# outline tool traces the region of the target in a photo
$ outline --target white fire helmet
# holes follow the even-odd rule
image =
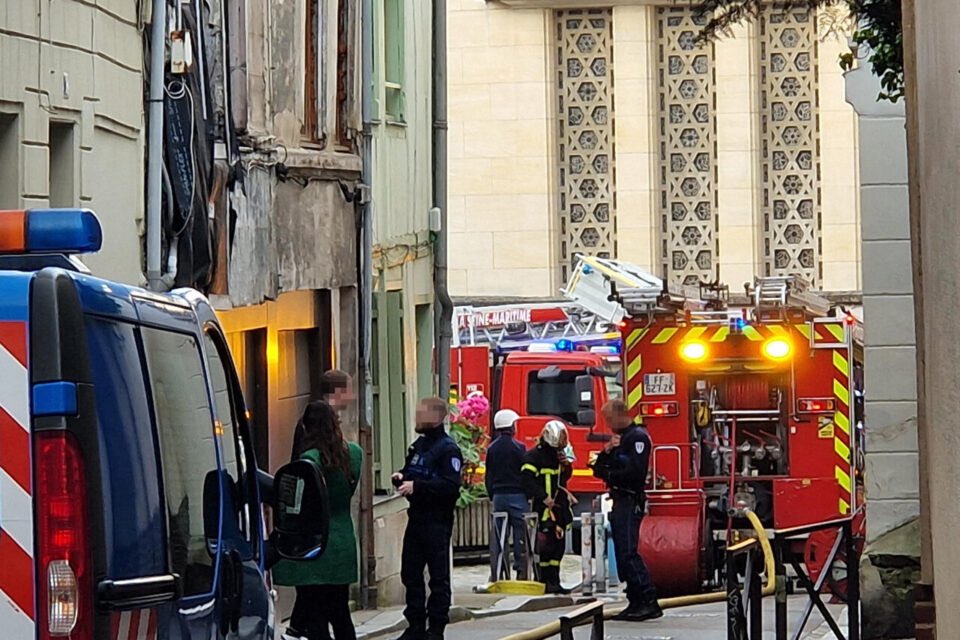
[[[516,412],[510,409],[502,409],[495,414],[494,419],[494,429],[499,430],[513,428],[520,417]]]
[[[560,420],[550,420],[545,424],[541,434],[542,441],[551,447],[558,448],[565,446],[568,442],[566,425]]]

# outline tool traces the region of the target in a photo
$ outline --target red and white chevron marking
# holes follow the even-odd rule
[[[156,611],[151,609],[143,609],[130,612],[115,613],[111,615],[111,631],[110,636],[111,640],[157,640],[157,625],[158,621]]]
[[[3,638],[22,639],[34,638],[35,602],[33,544],[33,525],[29,385],[27,369],[27,327],[25,322],[0,322],[0,560],[0,626]]]

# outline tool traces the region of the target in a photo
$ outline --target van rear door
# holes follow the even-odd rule
[[[3,637],[17,639],[35,638],[35,582],[34,577],[32,485],[28,363],[28,313],[29,275],[0,272],[0,627]]]

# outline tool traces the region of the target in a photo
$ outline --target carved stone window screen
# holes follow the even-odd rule
[[[759,20],[762,148],[764,266],[766,275],[800,275],[817,285],[822,280],[821,241],[820,139],[817,69],[818,47],[816,13],[803,9],[784,11],[781,6],[765,6]]]
[[[616,257],[616,215],[614,133],[612,8],[559,11],[554,13],[557,45],[555,74],[557,79],[560,240],[560,268],[563,282],[567,281],[576,255],[580,253],[604,257]]]
[[[657,8],[658,99],[660,247],[663,273],[675,282],[691,284],[717,279],[716,118],[715,113],[714,48],[712,42],[702,43],[697,40],[708,18],[699,16],[689,7]]]

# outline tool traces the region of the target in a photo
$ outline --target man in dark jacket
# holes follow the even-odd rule
[[[661,617],[662,613],[647,569],[638,551],[639,533],[645,507],[645,488],[652,445],[650,437],[642,425],[633,423],[625,404],[620,400],[610,400],[601,410],[614,435],[599,455],[593,466],[595,476],[604,480],[613,500],[613,508],[610,515],[618,573],[621,580],[627,583],[628,607],[614,618],[619,620],[642,621]]]
[[[560,583],[560,568],[565,548],[565,534],[573,519],[569,497],[564,486],[572,473],[572,468],[564,452],[569,440],[565,425],[560,420],[551,420],[544,426],[538,444],[525,455],[521,469],[525,492],[532,501],[532,509],[538,518],[536,552],[538,556],[539,580],[545,584],[547,593],[570,593]]]
[[[515,424],[519,417],[517,413],[509,409],[504,409],[497,412],[494,418],[494,427],[497,437],[487,448],[485,462],[485,485],[495,513],[506,513],[508,517],[507,530],[503,535],[504,547],[512,532],[513,544],[513,568],[518,579],[527,580],[527,573],[524,558],[525,536],[524,515],[529,507],[522,480],[521,469],[526,451],[525,447],[514,439]],[[500,552],[499,535],[492,541],[496,552]],[[500,577],[494,574],[490,580],[495,581]],[[502,550],[506,554],[506,549]]]
[[[444,424],[448,411],[448,404],[440,398],[427,398],[419,402],[416,414],[416,430],[420,437],[410,446],[403,469],[391,477],[399,493],[409,501],[408,521],[403,540],[401,564],[401,579],[406,591],[406,608],[403,612],[410,626],[401,636],[401,640],[442,640],[449,617],[451,598],[450,567],[450,545],[456,504],[460,493],[461,481],[462,455],[455,441],[446,433]],[[427,601],[424,580],[424,568],[429,570],[430,597]]]

